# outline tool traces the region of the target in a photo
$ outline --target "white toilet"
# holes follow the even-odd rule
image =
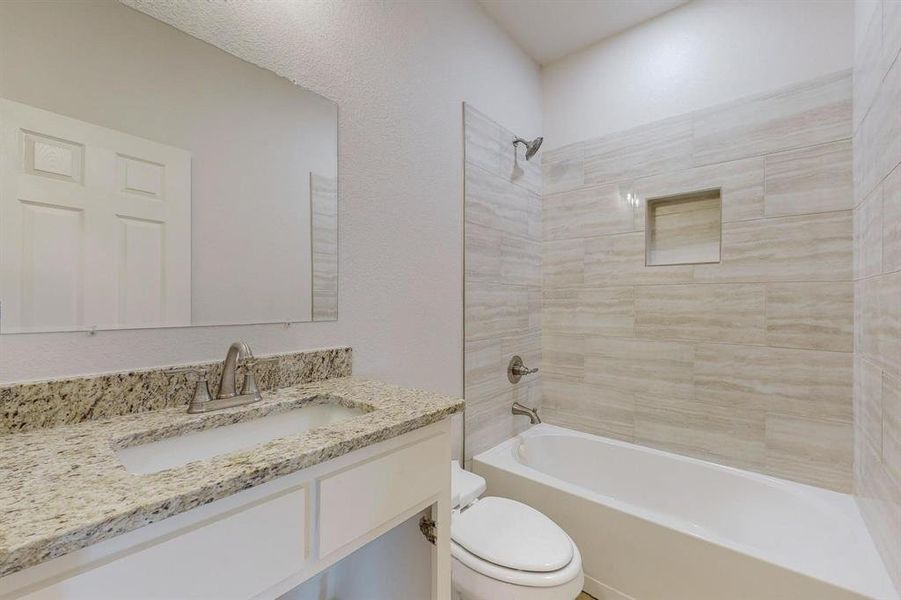
[[[496,497],[479,498],[486,489],[485,479],[461,468],[458,461],[452,461],[452,500],[453,512],[451,522],[452,581],[455,600],[574,600],[582,590],[583,578],[581,555],[571,538],[558,526],[541,512],[514,500]]]

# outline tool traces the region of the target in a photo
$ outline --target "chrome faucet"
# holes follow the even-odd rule
[[[252,351],[249,346],[243,342],[234,342],[229,348],[223,366],[217,399],[225,399],[232,398],[238,395],[236,391],[236,383],[238,360],[253,359]],[[241,394],[257,391],[255,378],[252,373],[248,370],[245,379],[244,387]],[[248,382],[251,383],[253,389],[248,389]]]
[[[541,424],[542,421],[538,415],[538,408],[532,409],[527,407],[515,401],[512,406],[512,415],[519,415],[528,416],[531,425]]]
[[[205,376],[204,369],[193,367],[177,368],[166,371],[170,374],[184,374],[189,382],[193,381],[195,385],[195,390],[188,407],[187,413],[201,413],[248,404],[262,400],[254,372],[250,369],[258,362],[253,356],[252,352],[247,344],[242,342],[235,342],[230,347],[223,365],[219,389],[216,399],[211,398],[208,385]],[[236,378],[239,361],[243,361],[245,372],[244,382],[240,394],[236,393]]]

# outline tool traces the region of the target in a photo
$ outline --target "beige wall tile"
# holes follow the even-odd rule
[[[723,224],[722,263],[715,265],[698,265],[694,267],[694,280],[699,281],[735,281],[758,282],[789,281],[831,281],[850,280],[852,273],[852,220],[850,211],[727,223]]]
[[[541,240],[541,200],[539,196],[520,187],[513,185],[475,165],[467,164],[465,171],[465,222],[492,228],[510,235],[516,235],[536,240]]]
[[[466,340],[465,345],[465,380],[464,395],[476,405],[480,398],[494,397],[514,387],[507,378],[507,367],[512,355],[520,355],[529,367],[542,367],[541,342],[541,333],[537,331],[524,334],[475,340]],[[531,383],[538,378],[531,377],[523,383]]]
[[[599,388],[586,384],[578,384],[570,382],[544,379],[544,383],[546,403],[551,406],[542,417],[546,422],[621,440],[630,441],[634,440],[634,427],[635,403],[633,395],[604,388]]]
[[[689,284],[683,285],[642,286],[636,287],[635,328],[638,337],[658,339],[675,339],[757,344],[764,344],[766,334],[766,287],[759,284]]]
[[[584,178],[586,184],[606,184],[621,180],[684,169],[691,166],[692,132],[692,120],[690,116],[680,116],[584,142]]]
[[[860,351],[863,356],[886,371],[897,375],[901,370],[901,272],[869,278],[863,281],[859,300],[861,305],[861,330]]]
[[[534,383],[514,388],[497,396],[483,399],[477,404],[473,403],[468,399],[465,414],[466,443],[465,454],[467,459],[493,447],[499,443],[516,435],[529,427],[528,419],[512,415],[511,408],[513,402],[519,402],[528,406],[536,404],[535,395],[538,391],[538,385]]]
[[[529,288],[519,286],[481,282],[468,282],[466,287],[465,327],[467,340],[491,338],[528,332],[533,327],[532,318],[529,312]]]
[[[694,389],[696,399],[713,404],[756,408],[788,415],[808,418],[837,420],[850,423],[852,418],[852,355],[845,353],[719,344],[697,344],[694,355]]]
[[[854,333],[854,351],[856,355],[862,355],[862,340],[863,306],[862,302],[863,296],[864,280],[854,280],[854,321],[853,325]]]
[[[855,413],[854,418],[860,432],[867,444],[881,456],[883,447],[883,374],[881,368],[864,359],[859,360],[860,367],[857,372],[860,378],[858,383],[860,391],[859,408]]]
[[[464,104],[464,145],[465,159],[468,164],[475,165],[492,175],[500,175],[500,127],[492,120],[468,104]]]
[[[543,191],[545,195],[572,190],[584,185],[583,156],[584,146],[580,143],[561,148],[542,152]]]
[[[585,336],[572,334],[553,333],[544,327],[542,334],[542,352],[543,364],[542,381],[549,379],[560,382],[579,384],[584,381],[585,365]]]
[[[883,428],[882,451],[883,461],[891,473],[897,480],[901,480],[901,380],[891,375],[885,375],[882,379],[882,404]],[[870,415],[871,420],[876,415]]]
[[[585,267],[584,280],[586,284],[598,286],[611,284],[624,285],[686,282],[691,280],[693,266],[645,266],[645,232],[637,232],[585,239]]]
[[[542,175],[541,160],[543,156],[539,153],[529,160],[525,159],[525,148],[520,144],[514,147],[512,142],[516,137],[513,133],[502,128],[500,142],[501,174],[506,180],[527,191],[534,194],[542,194]]]
[[[735,466],[757,470],[764,465],[764,411],[751,407],[724,406],[668,395],[648,395],[638,394],[636,398],[635,437],[638,443]]]
[[[854,205],[851,140],[849,139],[767,156],[765,165],[766,181],[765,216],[779,216],[853,209]]]
[[[541,242],[518,236],[506,234],[495,229],[468,222],[466,226],[466,275],[469,281],[480,281],[511,284],[541,286]]]
[[[512,233],[519,233],[524,235],[526,230],[526,214],[521,207],[511,206],[507,190],[508,186],[497,174],[486,170],[480,165],[467,163],[465,167],[465,200],[464,213],[466,222],[477,224]]]
[[[723,221],[732,221],[759,218],[764,216],[764,157],[755,157],[747,159],[682,170],[635,180],[631,185],[631,190],[640,200],[636,215],[636,228],[644,228],[646,200],[656,198],[718,188],[721,196]]]
[[[821,283],[772,283],[766,285],[766,345],[843,352],[851,352],[853,348],[853,284],[849,282],[825,282]]]
[[[515,353],[520,354],[528,366],[541,366],[540,344],[540,334],[536,332],[519,336],[466,342],[466,358],[465,397],[467,405],[464,417],[466,430],[466,456],[470,457],[495,445],[526,428],[529,423],[513,417],[510,411],[512,403],[517,401],[529,406],[541,406],[542,400],[541,384],[537,376],[513,385],[507,379],[506,370],[510,357]]]
[[[901,164],[891,172],[882,185],[883,204],[882,219],[882,271],[887,272],[901,271]]]
[[[886,567],[895,582],[901,581],[901,487],[898,480],[869,448],[862,448],[856,458],[859,474],[855,482],[855,491],[862,515],[881,554]]]
[[[468,104],[464,103],[464,144],[465,160],[468,164],[477,166],[489,174],[500,177],[505,183],[512,183],[533,193],[541,194],[542,178],[539,155],[527,162],[524,157],[524,150],[520,145],[515,149],[512,143],[516,136],[511,132]]]
[[[543,243],[542,264],[543,285],[546,287],[579,285],[585,283],[585,240],[581,239],[550,241]]]
[[[527,365],[542,368],[541,345],[541,264],[542,260],[541,197],[541,170],[539,160],[525,161],[521,151],[518,156],[512,144],[513,134],[466,104],[464,116],[466,162],[464,214],[465,218],[465,373],[464,386],[467,408],[465,415],[465,458],[493,446],[528,426],[528,422],[511,414],[510,405],[516,400],[533,407],[541,404],[540,374],[514,385],[507,380],[506,371],[510,358],[515,354],[521,355]]]
[[[545,288],[543,292],[543,328],[550,333],[619,336],[631,336],[635,333],[634,298],[634,288],[630,287],[582,288]]]
[[[877,95],[858,128],[855,137],[855,190],[858,198],[868,193],[901,162],[901,61],[896,60],[884,78]]]
[[[544,240],[557,240],[634,231],[644,227],[635,227],[634,208],[626,198],[620,186],[615,185],[594,186],[557,194],[544,195],[542,205]]]
[[[473,223],[465,223],[465,276],[467,281],[499,282],[501,270],[501,242],[503,234],[492,228]]]
[[[544,418],[549,422],[735,465],[836,487],[848,483],[852,410],[853,264],[854,221],[849,166],[850,78],[846,72],[762,97],[543,153],[543,242],[542,251],[543,327],[541,346]],[[723,230],[722,265],[645,267],[645,200],[710,189],[721,190]],[[791,433],[806,428],[825,443],[829,460],[815,453],[817,441],[792,440]],[[769,434],[773,448],[767,446],[766,415],[775,415]],[[627,195],[640,200],[631,211]],[[805,461],[811,461],[810,473],[801,471]]]
[[[464,396],[469,404],[476,405],[480,400],[498,395],[506,389],[506,379],[499,376],[498,371],[502,361],[501,338],[486,338],[488,339],[465,340],[465,361]]]
[[[531,286],[540,286],[542,281],[541,268],[541,242],[527,239],[516,236],[505,236],[501,236],[500,247],[500,277],[499,281]]]
[[[697,165],[714,163],[777,152],[789,149],[826,143],[851,137],[851,73],[843,72],[760,96],[749,100],[741,100],[697,114],[694,120],[694,161]]]
[[[590,384],[614,391],[690,398],[693,392],[692,381],[692,369],[694,357],[694,348],[690,343],[670,342],[635,339],[592,336],[586,339],[585,381]]]
[[[854,259],[855,277],[862,278],[874,276],[882,273],[883,245],[883,189],[881,185],[875,188],[855,209],[853,215],[853,223],[855,240],[854,244],[855,254]]]
[[[766,471],[775,475],[847,493],[852,490],[853,428],[850,421],[835,421],[803,418],[771,413],[766,416]]]
[[[501,362],[498,371],[499,376],[508,386],[512,385],[507,378],[507,368],[511,359],[515,355],[520,355],[527,367],[543,368],[542,339],[542,328],[532,328],[529,332],[522,334],[517,334],[506,336],[501,339]],[[520,381],[524,383],[536,383],[540,378],[536,375],[531,375]]]

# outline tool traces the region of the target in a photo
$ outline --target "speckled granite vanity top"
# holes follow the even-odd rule
[[[463,400],[352,377],[342,377],[265,392],[263,402],[204,414],[188,415],[183,406],[27,432],[0,435],[0,577],[227,496],[262,483],[438,421],[463,409]],[[369,411],[351,419],[268,442],[250,449],[191,463],[183,467],[145,475],[128,474],[115,453],[117,449],[247,420],[300,407],[307,402],[335,402]]]

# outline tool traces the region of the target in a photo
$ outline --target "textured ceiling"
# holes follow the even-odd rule
[[[479,0],[485,9],[514,40],[539,64],[546,64],[617,33],[687,2],[689,0]]]

